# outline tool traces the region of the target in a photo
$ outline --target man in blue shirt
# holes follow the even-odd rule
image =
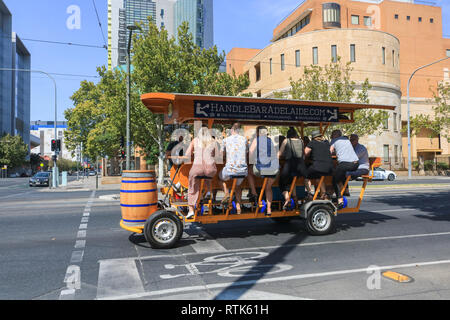
[[[348,176],[351,176],[353,181],[354,179],[363,175],[367,175],[369,172],[370,168],[369,157],[367,149],[363,145],[359,144],[359,138],[357,134],[352,134],[350,137],[350,141],[359,160],[358,163],[359,165],[356,171],[349,171],[345,174]]]

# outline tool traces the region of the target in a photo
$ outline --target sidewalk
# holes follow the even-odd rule
[[[98,183],[96,176],[91,176],[89,177],[80,177],[79,180],[74,180],[67,183],[67,186],[61,186],[61,185],[57,188],[48,188],[40,190],[43,192],[58,192],[79,191],[107,190],[115,191],[115,193],[119,194],[121,185],[119,184],[104,184],[106,185],[101,184],[101,176],[98,177]]]

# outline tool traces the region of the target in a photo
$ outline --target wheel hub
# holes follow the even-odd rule
[[[174,222],[168,219],[162,219],[157,221],[154,225],[153,232],[154,237],[160,241],[161,242],[168,242],[173,238],[176,233],[177,228]]]
[[[321,230],[325,229],[327,226],[329,222],[329,219],[328,214],[322,211],[318,211],[318,212],[314,214],[312,221],[313,224],[316,229]]]

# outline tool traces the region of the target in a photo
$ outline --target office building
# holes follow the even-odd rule
[[[30,105],[31,77],[30,72],[15,70],[9,71],[0,71],[0,134],[20,135],[26,144],[30,146],[30,132],[29,128],[30,118]],[[31,55],[16,33],[12,32],[12,15],[2,0],[0,0],[0,68],[30,70],[31,64]]]
[[[30,131],[31,135],[36,137],[40,139],[40,144],[32,149],[31,148],[31,153],[38,154],[43,158],[50,160],[54,153],[51,149],[51,142],[55,136],[54,121],[31,121],[30,127]],[[59,159],[65,159],[69,160],[76,161],[76,154],[72,155],[72,154],[66,147],[64,139],[64,131],[67,130],[67,122],[63,121],[57,121],[57,136],[61,141],[61,150],[59,154]]]
[[[197,45],[208,48],[213,46],[213,0],[112,0],[108,0],[108,68],[113,69],[118,66],[126,64],[128,33],[126,27],[141,22],[147,23],[148,17],[151,17],[153,21],[158,28],[163,28],[168,32],[169,37],[176,36],[177,30],[183,21],[189,22],[191,32]]]
[[[446,56],[450,47],[450,39],[443,38],[442,29],[442,11],[440,7],[429,3],[408,0],[305,0],[274,28],[270,43],[262,50],[234,48],[227,54],[227,72],[234,70],[238,74],[247,73],[250,79],[249,92],[262,97],[272,97],[276,91],[288,92],[290,88],[290,78],[297,80],[302,76],[304,66],[316,65],[323,66],[340,56],[343,62],[351,62],[353,80],[359,85],[367,78],[372,85],[369,95],[370,103],[395,105],[396,109],[390,112],[381,134],[363,137],[362,142],[366,144],[371,155],[382,157],[390,168],[399,168],[407,166],[408,147],[406,133],[402,130],[407,124],[407,82],[412,72],[417,68],[435,61]],[[410,85],[411,108],[411,116],[419,114],[433,114],[432,92],[440,81],[448,81],[448,72],[450,61],[446,60],[418,72],[414,77]],[[449,143],[443,136],[431,138],[425,129],[420,134],[412,137],[411,149],[413,158],[432,159],[436,156],[449,156]]]

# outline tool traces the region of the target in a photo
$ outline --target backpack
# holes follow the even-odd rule
[[[303,141],[300,139],[293,140],[289,138],[287,143],[290,145],[286,149],[285,158],[286,160],[293,159],[302,159],[303,157]]]

